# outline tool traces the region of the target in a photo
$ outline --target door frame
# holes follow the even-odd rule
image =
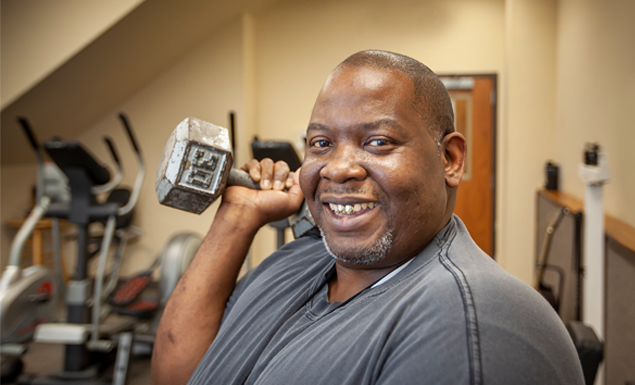
[[[496,200],[498,192],[497,173],[497,140],[498,118],[497,113],[499,89],[498,88],[498,75],[495,73],[440,73],[436,75],[441,78],[449,78],[472,77],[487,78],[492,80],[493,89],[493,93],[491,96],[490,105],[492,117],[492,144],[492,178],[491,182],[493,194],[491,198],[492,210],[492,230],[491,234],[492,258],[496,261],[496,241],[497,231],[496,208]]]

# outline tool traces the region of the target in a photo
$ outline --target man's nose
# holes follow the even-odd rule
[[[349,180],[358,180],[360,181],[366,178],[367,174],[366,170],[361,163],[360,155],[357,149],[352,148],[352,146],[347,146],[341,145],[332,151],[326,165],[321,169],[320,174],[321,177],[337,183],[343,183]]]

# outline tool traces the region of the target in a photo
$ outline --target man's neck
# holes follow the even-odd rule
[[[328,283],[328,293],[329,303],[335,302],[343,302],[351,298],[374,283],[399,266],[399,265],[378,269],[356,269],[347,267],[342,265],[338,262],[335,263],[336,271],[333,277]]]

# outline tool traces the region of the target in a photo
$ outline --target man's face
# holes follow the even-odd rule
[[[344,67],[332,73],[318,96],[307,131],[307,149],[300,177],[301,187],[317,224],[321,229],[328,247],[341,263],[353,266],[387,267],[401,262],[412,257],[426,246],[431,239],[445,224],[443,220],[447,205],[447,195],[444,176],[444,163],[436,143],[413,106],[414,87],[410,79],[403,73],[370,67]]]

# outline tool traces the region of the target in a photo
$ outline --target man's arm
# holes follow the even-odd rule
[[[256,233],[261,226],[272,221],[283,219],[298,209],[303,199],[297,178],[289,179],[289,167],[285,164],[264,160],[260,162],[252,161],[244,167],[256,181],[260,181],[261,191],[251,190],[241,187],[228,187],[213,222],[195,257],[175,288],[168,302],[157,332],[152,359],[152,374],[153,384],[185,384],[217,334],[227,301],[233,291],[240,268]],[[284,187],[289,188],[288,192],[281,191]]]

